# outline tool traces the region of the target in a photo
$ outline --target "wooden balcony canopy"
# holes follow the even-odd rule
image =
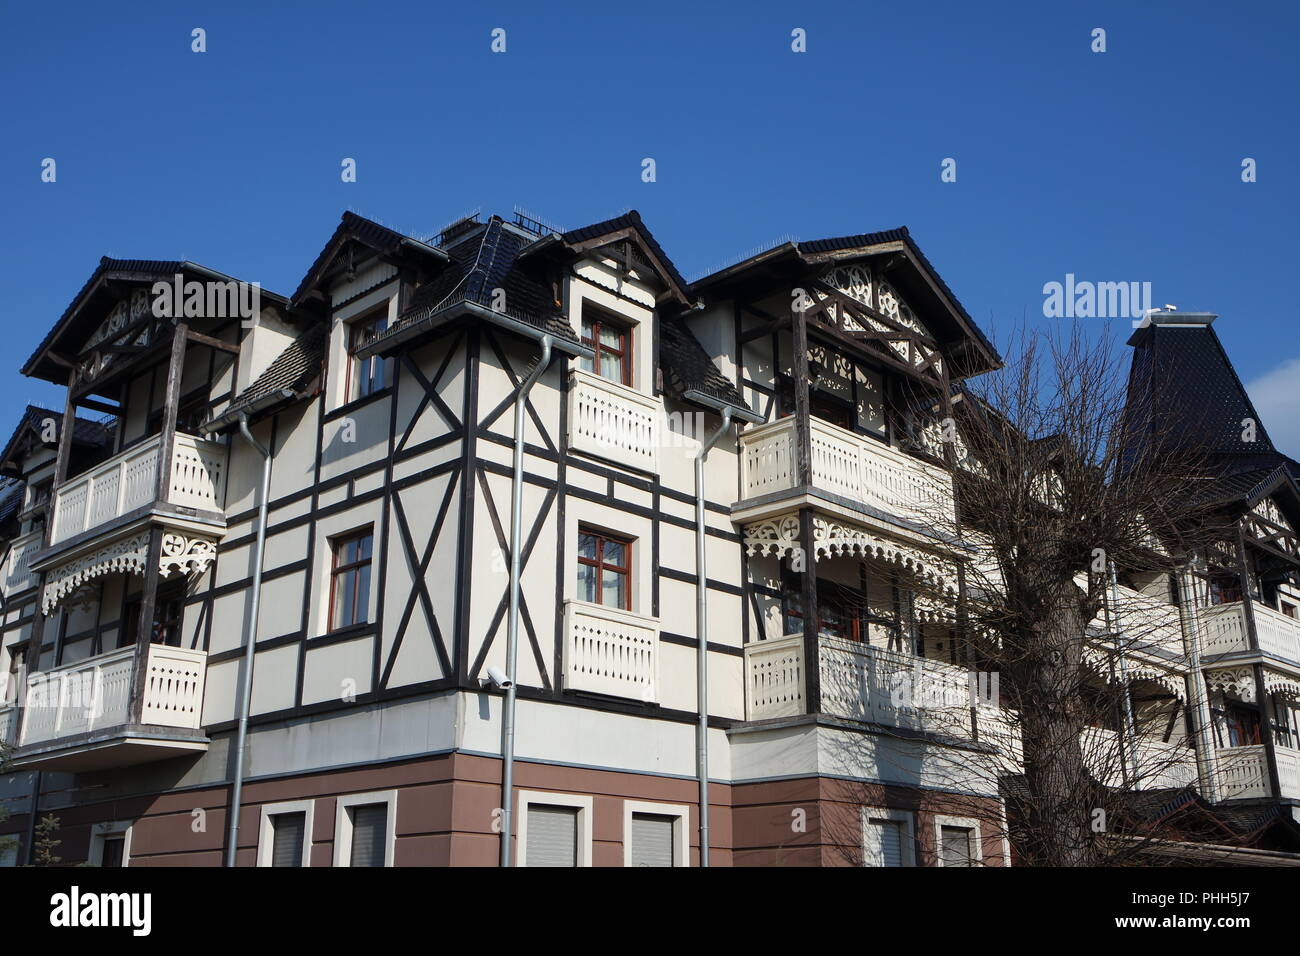
[[[954,381],[1001,367],[1000,356],[904,228],[889,231],[803,242],[790,241],[696,281],[691,288],[694,295],[714,299],[735,298],[743,302],[756,302],[780,290],[807,289],[812,300],[805,312],[809,336],[824,338],[855,353],[879,360],[912,377],[921,377],[940,360],[946,363],[946,379]],[[857,301],[819,282],[819,278],[837,265],[869,264],[873,274],[883,277],[912,306],[925,331],[907,327],[884,313],[877,303]],[[794,311],[768,316],[752,311],[768,320],[767,326],[752,330],[745,338],[757,337],[791,325]],[[932,352],[932,359],[898,361],[896,344],[905,351]]]
[[[169,354],[171,337],[162,330],[174,326],[175,320],[154,315],[152,285],[181,275],[184,282],[239,283],[237,279],[189,261],[121,260],[105,257],[22,368],[23,374],[61,385],[71,384],[78,396],[96,394],[116,400],[116,387],[126,369],[139,368],[141,357],[162,358]],[[206,335],[197,327],[188,336],[200,344],[233,351],[239,348]],[[287,311],[288,299],[260,288],[261,306],[275,306]]]

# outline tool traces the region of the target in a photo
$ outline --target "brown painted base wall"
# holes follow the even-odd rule
[[[314,800],[311,866],[332,866],[337,797],[348,794],[397,790],[394,860],[396,866],[496,866],[499,859],[500,760],[460,753],[368,767],[246,783],[239,832],[238,865],[255,866],[263,805],[293,801]],[[814,777],[778,782],[710,787],[711,866],[861,866],[861,807],[867,805],[915,811],[919,864],[934,865],[934,813],[986,818],[982,837],[986,865],[1003,864],[998,802]],[[221,866],[226,835],[228,787],[132,798],[60,809],[59,854],[66,865],[87,860],[94,823],[132,820],[130,866]],[[520,762],[516,764],[516,788],[592,797],[592,865],[623,866],[624,800],[689,806],[690,866],[698,865],[698,789],[694,780]],[[19,814],[6,821],[4,831],[25,834],[27,820]]]
[[[822,777],[813,777],[733,786],[732,790],[733,858],[735,866],[863,866],[862,808],[867,807],[912,812],[917,866],[937,866],[937,814],[979,820],[984,866],[1004,866],[1003,827],[1000,801],[988,798],[924,791],[913,788],[854,782]]]

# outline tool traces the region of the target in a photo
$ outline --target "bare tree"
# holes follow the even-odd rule
[[[973,552],[967,564],[967,633],[982,669],[995,671],[1023,770],[1023,784],[1011,797],[1011,839],[1026,864],[1079,866],[1110,862],[1135,844],[1099,838],[1117,809],[1115,793],[1157,777],[1165,768],[1142,766],[1135,753],[1116,769],[1123,752],[1087,729],[1117,724],[1132,734],[1143,729],[1122,681],[1097,681],[1096,667],[1089,667],[1089,624],[1101,618],[1112,636],[1120,630],[1109,617],[1116,569],[1131,568],[1174,575],[1190,550],[1217,533],[1212,510],[1197,504],[1201,470],[1196,447],[1172,440],[1181,431],[1144,420],[1140,426],[1127,409],[1127,375],[1110,334],[1088,335],[1076,325],[1056,336],[1021,330],[1012,337],[1005,368],[975,382],[952,408],[963,461],[952,471],[961,527],[953,529]],[[1151,639],[1135,619],[1123,633],[1130,649]],[[1109,667],[1126,648],[1111,647]]]
[[[1020,329],[1005,344],[1006,365],[951,397],[917,396],[913,408],[929,412],[929,433],[942,435],[942,444],[917,439],[945,460],[959,507],[944,507],[945,481],[921,521],[933,535],[949,538],[965,583],[953,619],[927,623],[912,615],[912,636],[922,648],[955,633],[957,658],[970,671],[996,676],[1000,707],[942,695],[903,701],[892,721],[878,721],[872,733],[844,739],[863,752],[845,757],[860,765],[896,759],[884,778],[901,782],[916,776],[916,807],[981,821],[981,830],[1007,837],[1017,863],[1034,866],[1081,866],[1152,862],[1151,847],[1181,835],[1143,803],[1196,782],[1194,752],[1185,736],[1186,708],[1197,706],[1176,662],[1164,670],[1143,664],[1147,651],[1163,647],[1173,659],[1184,653],[1176,609],[1120,585],[1126,571],[1140,572],[1149,580],[1177,574],[1188,554],[1225,533],[1213,509],[1200,503],[1203,460],[1185,424],[1136,421],[1127,408],[1127,370],[1110,334],[1075,327],[1054,336]],[[864,785],[821,811],[825,842],[860,857],[860,806],[882,806],[883,795]],[[917,604],[954,607],[953,594],[926,575],[897,578]],[[822,673],[823,701],[828,697],[837,675]],[[1002,794],[1007,812],[996,800],[963,794]],[[891,734],[897,738],[885,749],[877,741]],[[952,681],[936,666],[934,679]],[[891,688],[871,687],[877,697]]]

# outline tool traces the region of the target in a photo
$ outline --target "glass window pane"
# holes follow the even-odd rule
[[[354,603],[354,578],[356,572],[350,571],[337,575],[335,586],[335,597],[336,611],[334,623],[334,628],[345,626],[352,622]]]
[[[352,623],[364,622],[368,619],[370,580],[370,565],[365,565],[357,570],[358,581],[355,605],[353,613]]]
[[[625,567],[625,544],[621,542],[613,540],[606,540],[604,550],[604,559],[605,563],[615,565],[619,567]]]
[[[602,585],[602,603],[607,606],[621,608],[625,607],[624,597],[625,585],[625,575],[607,570],[603,572]]]
[[[600,340],[602,345],[612,348],[616,350],[621,350],[620,342],[622,337],[621,330],[607,325],[602,325],[600,332]]]
[[[594,363],[592,358],[586,356],[582,356],[579,361],[581,369],[588,372],[594,372]]]
[[[582,335],[584,339],[592,340],[594,329],[594,321],[589,317],[584,315],[582,318]]]
[[[607,352],[600,352],[600,358],[601,362],[600,375],[608,379],[618,381],[622,381],[622,370],[620,358]]]
[[[578,568],[578,599],[592,603],[596,602],[596,570],[593,566],[580,564]]]
[[[596,551],[597,540],[596,536],[589,534],[580,532],[579,536],[578,551],[580,557],[594,560],[597,556]]]
[[[360,560],[365,560],[371,557],[373,541],[372,536],[368,535],[358,540],[358,552]]]

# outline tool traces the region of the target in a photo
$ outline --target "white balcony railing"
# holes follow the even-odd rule
[[[41,548],[43,541],[43,531],[36,531],[13,539],[3,568],[4,592],[7,597],[36,586],[38,577],[30,570],[30,560],[32,555]]]
[[[60,486],[54,493],[51,544],[66,540],[154,502],[158,485],[160,437],[156,436],[119,454]],[[178,433],[175,438],[167,497],[171,504],[208,511],[221,511],[224,503],[227,448],[223,445]]]
[[[648,472],[657,472],[662,409],[660,400],[583,370],[575,369],[570,374],[568,421],[568,440],[570,449],[595,455]]]
[[[933,466],[879,442],[812,417],[810,424],[812,486],[871,506],[883,512],[925,525],[953,526],[953,501],[951,479],[943,469]],[[746,430],[741,438],[742,454],[741,499],[751,499],[797,487],[795,418],[791,416]]]
[[[1125,637],[1124,650],[1130,652],[1148,652],[1157,649],[1166,653],[1182,656],[1184,652],[1181,625],[1177,606],[1142,593],[1123,585],[1118,585],[1115,589],[1118,593],[1114,600],[1119,613],[1119,622]],[[1092,624],[1100,628],[1105,628],[1105,615],[1100,612]],[[1107,600],[1111,601],[1114,595],[1107,593]]]
[[[753,641],[745,647],[746,677],[746,719],[765,719],[803,714],[805,710],[805,677],[802,635],[773,640]]]
[[[657,619],[583,601],[567,600],[564,611],[563,685],[566,689],[585,691],[647,702],[657,701],[659,628]]]
[[[1219,795],[1221,799],[1232,799],[1258,797],[1267,797],[1269,790],[1265,749],[1263,745],[1219,749],[1216,753]]]
[[[1216,751],[1219,797],[1225,799],[1265,798],[1271,796],[1265,745],[1254,745],[1241,747],[1221,748]],[[1275,751],[1282,797],[1300,798],[1300,751],[1278,746]]]
[[[0,705],[0,743],[9,743],[11,739],[10,735],[14,728],[15,724],[15,717],[17,712],[14,707],[6,705]]]
[[[1129,769],[1134,776],[1129,786],[1138,789],[1174,789],[1193,784],[1198,780],[1195,756],[1191,748],[1173,743],[1147,738],[1139,738],[1132,750]],[[1106,786],[1120,788],[1125,786],[1125,770],[1119,735],[1114,731],[1102,728],[1085,727],[1080,739],[1084,760],[1096,778]]]
[[[29,676],[20,744],[29,746],[130,723],[131,678],[135,649],[129,647]],[[193,730],[200,726],[206,665],[206,652],[151,644],[148,649],[141,723]]]
[[[823,714],[963,737],[971,734],[971,706],[979,701],[982,710],[993,712],[973,689],[971,672],[959,666],[823,635],[819,643],[821,708]],[[747,719],[764,719],[805,713],[803,637],[796,636],[750,643],[745,649],[746,667]]]
[[[1203,609],[1199,612],[1204,654],[1218,654],[1251,649],[1243,602],[1230,602]],[[1300,662],[1300,621],[1257,602],[1252,605],[1260,649],[1265,653]]]

